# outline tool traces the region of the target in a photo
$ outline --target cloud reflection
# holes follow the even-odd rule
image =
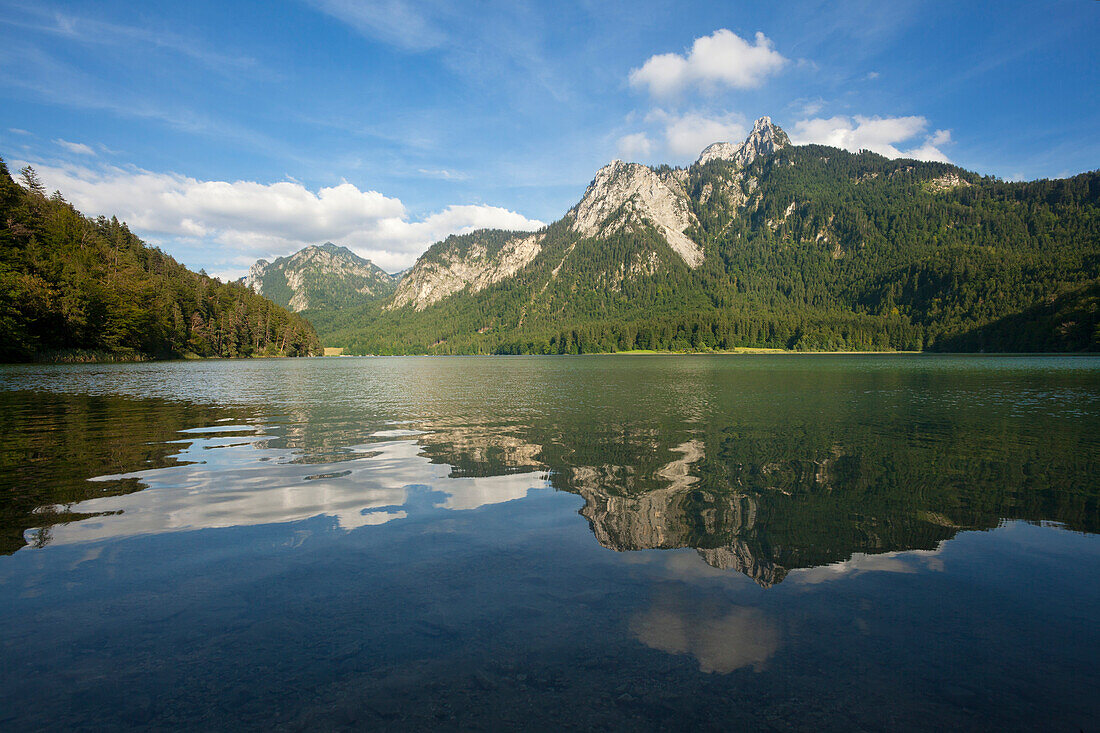
[[[525,497],[530,489],[548,486],[548,475],[541,471],[489,477],[451,478],[449,465],[431,463],[415,440],[390,440],[350,447],[359,457],[332,463],[295,462],[296,452],[267,447],[258,438],[270,437],[254,426],[234,425],[187,432],[177,466],[99,477],[92,481],[135,479],[148,487],[138,492],[83,501],[77,505],[80,511],[114,514],[51,528],[51,544],[77,543],[105,538],[176,531],[289,522],[320,516],[332,516],[343,531],[409,517],[410,487],[421,487],[444,497],[432,506],[452,510],[468,510]]]
[[[655,603],[652,608],[635,616],[631,623],[631,630],[639,641],[651,648],[672,654],[694,656],[703,672],[726,674],[738,669],[750,666],[757,670],[774,655],[780,644],[779,629],[759,609],[739,606],[699,607],[681,600],[664,599]]]
[[[817,584],[868,572],[914,573],[927,570],[938,571],[943,569],[943,562],[939,555],[943,542],[935,550],[915,550],[899,551],[876,554],[855,553],[847,560],[820,566],[793,570],[788,577],[794,582],[804,584]]]

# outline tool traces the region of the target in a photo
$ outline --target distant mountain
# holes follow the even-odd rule
[[[710,144],[690,168],[652,167],[616,160],[598,171],[581,200],[559,220],[537,232],[481,231],[448,238],[431,246],[402,279],[392,296],[355,308],[311,310],[310,319],[329,342],[355,353],[580,353],[636,349],[687,350],[772,347],[800,350],[1100,350],[1100,313],[1095,295],[1100,278],[1100,172],[1085,173],[1069,179],[1008,183],[947,164],[888,158],[818,145],[796,146],[766,117],[757,121],[745,142]]]
[[[32,168],[24,168],[18,185],[0,158],[0,361],[18,361],[36,359],[75,361],[190,356],[302,356],[321,353],[322,347],[310,323],[239,285],[222,283],[204,273],[193,273],[158,249],[147,246],[115,218],[85,218],[57,192],[48,197]]]
[[[580,201],[562,219],[575,239],[606,240],[617,235],[631,235],[646,230],[657,235],[688,268],[696,268],[704,261],[703,247],[689,236],[689,231],[700,226],[688,186],[692,180],[687,169],[655,168],[616,160],[599,170]],[[543,253],[546,232],[531,233],[484,230],[465,236],[454,236],[433,246],[410,271],[397,290],[391,308],[411,305],[418,311],[458,291],[473,293],[513,276]],[[769,155],[790,142],[786,134],[765,117],[760,119],[744,144],[716,143],[704,150],[699,161],[725,160],[741,167],[764,155]],[[655,274],[666,251],[641,248],[632,261],[623,264],[623,273],[607,273],[611,280]],[[560,266],[576,252],[572,242],[563,254]],[[732,191],[738,204],[745,199]]]
[[[260,294],[295,311],[323,308],[331,309],[352,307],[392,295],[397,283],[396,279],[368,260],[361,258],[345,247],[327,242],[321,245],[311,245],[293,254],[273,261],[260,260],[251,267],[247,276],[238,281]]]

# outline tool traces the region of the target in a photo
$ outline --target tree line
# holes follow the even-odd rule
[[[321,343],[310,323],[236,283],[223,283],[202,273],[192,272],[159,249],[147,246],[116,218],[86,218],[56,191],[49,196],[32,167],[23,168],[18,184],[0,158],[0,360],[120,358],[302,356],[322,353]]]

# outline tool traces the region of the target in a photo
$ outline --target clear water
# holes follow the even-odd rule
[[[274,360],[0,367],[0,728],[377,729],[553,729],[1096,730],[1100,714],[1100,359],[1071,357],[613,356]]]

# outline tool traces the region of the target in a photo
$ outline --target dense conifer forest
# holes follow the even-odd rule
[[[706,252],[702,266],[690,270],[655,230],[642,226],[599,238],[578,238],[566,218],[546,228],[540,256],[514,276],[477,292],[462,291],[420,311],[377,303],[345,311],[305,311],[327,343],[358,353],[586,353],[645,349],[681,351],[760,347],[799,350],[1100,351],[1100,172],[1064,179],[1014,183],[983,177],[948,164],[889,159],[869,152],[854,154],[827,146],[791,146],[756,160],[740,174],[729,161],[717,160],[687,169],[686,184],[698,226],[687,232]],[[480,232],[443,241],[424,254],[423,262],[459,255],[475,241],[491,253],[509,233]]]
[[[155,247],[147,246],[116,218],[86,218],[57,192],[48,196],[34,171],[28,167],[21,172],[21,185],[14,181],[5,163],[0,158],[0,360],[13,361],[40,359],[83,360],[182,357],[302,356],[321,353],[321,344],[309,323],[239,284],[227,283],[192,272]]]

